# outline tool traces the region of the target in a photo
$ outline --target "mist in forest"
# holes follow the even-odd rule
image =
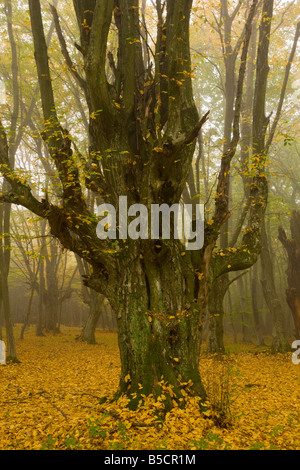
[[[28,1],[5,0],[0,3],[0,339],[5,346],[5,362],[0,367],[0,374],[17,364],[24,375],[23,361],[30,361],[42,343],[52,358],[67,343],[96,367],[90,371],[92,384],[98,367],[109,367],[102,387],[114,393],[111,401],[129,400],[121,409],[137,410],[146,397],[154,397],[160,410],[163,395],[165,414],[199,399],[199,421],[214,415],[213,426],[230,427],[227,380],[222,378],[219,392],[213,391],[208,362],[212,357],[225,362],[234,353],[241,362],[249,352],[252,361],[260,359],[263,371],[270,356],[275,363],[284,358],[293,383],[297,358],[292,355],[300,338],[300,247],[299,38],[300,34],[299,7],[296,1],[254,0],[211,1],[201,0],[108,0]],[[90,425],[104,446],[130,445],[126,418],[117,425],[122,441],[107,441],[117,424],[105,430]],[[206,433],[185,443],[186,448],[222,446],[226,448],[226,438],[206,440]],[[213,407],[208,411],[205,404],[220,393],[227,397],[217,415]],[[74,436],[67,436],[67,444],[48,436],[47,446],[79,446]],[[280,418],[265,433],[277,438],[267,445],[279,446]],[[247,380],[242,391],[264,385]],[[64,420],[68,414],[59,402],[54,406]],[[101,349],[104,363],[98,363],[97,348]],[[224,372],[215,364],[219,380]],[[95,388],[80,393],[95,395]],[[126,212],[120,205],[126,198]],[[241,439],[234,446],[244,446]],[[144,214],[150,217],[145,226]]]

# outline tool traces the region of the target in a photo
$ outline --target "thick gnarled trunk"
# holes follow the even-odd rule
[[[119,392],[127,394],[132,400],[133,407],[137,404],[142,394],[147,395],[152,394],[157,397],[161,392],[160,383],[163,379],[172,388],[178,402],[183,402],[185,393],[181,391],[189,387],[189,394],[205,400],[205,393],[200,376],[199,367],[201,336],[201,317],[194,290],[195,284],[194,273],[188,260],[183,261],[179,248],[172,248],[172,256],[169,247],[163,247],[160,255],[151,257],[150,252],[146,261],[136,246],[120,265],[119,278],[114,294],[109,299],[113,309],[117,312],[119,346],[122,364]],[[151,241],[145,250],[150,249]],[[169,396],[168,401],[173,397]]]

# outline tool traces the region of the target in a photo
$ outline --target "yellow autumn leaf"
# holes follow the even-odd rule
[[[193,382],[182,377],[179,384],[183,396],[175,401],[174,390],[168,380],[158,373],[162,395],[160,399],[155,401],[152,395],[141,394],[143,383],[139,383],[136,390],[132,389],[132,398],[138,397],[142,400],[136,411],[128,409],[128,397],[122,396],[116,401],[111,401],[118,387],[121,368],[117,334],[100,330],[96,331],[96,344],[91,346],[74,340],[81,329],[61,326],[61,334],[36,337],[34,328],[26,330],[24,340],[17,342],[18,352],[23,361],[19,365],[0,366],[1,379],[0,384],[1,405],[0,410],[0,449],[53,450],[98,450],[104,448],[121,448],[125,450],[155,449],[159,446],[167,450],[197,449],[201,447],[211,450],[262,448],[298,449],[298,405],[295,394],[299,386],[299,369],[292,362],[290,353],[279,355],[254,354],[241,344],[235,344],[236,352],[220,360],[204,352],[200,358],[200,372],[209,400],[201,404],[207,408],[202,412],[197,399],[188,395]],[[131,381],[129,372],[123,380],[129,388]],[[109,400],[100,405],[99,400],[103,396],[107,396]],[[174,407],[170,412],[165,410],[171,401]],[[170,358],[176,368],[178,357]],[[228,401],[228,407],[224,409],[224,396]]]

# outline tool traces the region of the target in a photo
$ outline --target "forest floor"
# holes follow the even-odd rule
[[[139,410],[135,412],[129,410],[124,399],[112,404],[98,404],[102,396],[112,396],[117,388],[120,369],[120,363],[116,334],[97,331],[97,345],[89,345],[74,340],[80,330],[64,327],[61,334],[36,337],[33,329],[26,332],[24,340],[16,339],[19,364],[0,365],[0,449],[23,449],[27,450],[54,449],[156,450],[237,449],[300,449],[300,366],[292,363],[291,354],[274,356],[251,345],[234,345],[222,361],[203,353],[201,357],[200,371],[210,399],[210,406],[205,416],[201,415],[196,401],[190,400],[185,409],[175,408],[165,416],[164,422],[157,419],[157,412],[163,411],[163,396],[160,404],[146,397]]]

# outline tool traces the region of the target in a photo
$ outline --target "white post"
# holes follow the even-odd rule
[[[2,80],[0,80],[0,105],[2,105],[6,104],[6,91],[5,82]]]
[[[5,365],[6,363],[6,347],[4,341],[0,341],[0,365]]]

